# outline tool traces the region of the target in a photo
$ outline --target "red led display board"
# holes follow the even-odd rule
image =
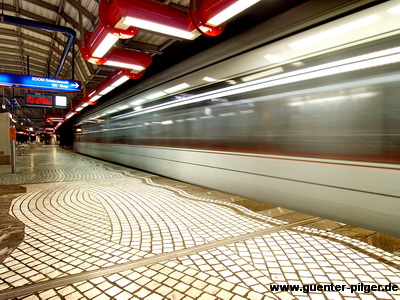
[[[54,99],[53,95],[49,94],[50,95],[44,95],[33,93],[25,93],[25,103],[26,105],[39,106],[45,106],[43,107],[53,106],[54,104]]]

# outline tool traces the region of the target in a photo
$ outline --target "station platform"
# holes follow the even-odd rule
[[[0,165],[0,299],[230,299],[234,300],[245,299],[400,299],[400,239],[376,232],[215,191],[87,157],[55,146],[43,146],[17,158],[17,173],[11,174],[10,166]]]

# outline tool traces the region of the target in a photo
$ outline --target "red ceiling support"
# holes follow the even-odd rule
[[[112,0],[109,4],[104,0],[103,0],[100,6],[104,5],[108,10],[103,10],[101,14],[99,14],[100,19],[106,19],[111,27],[125,29],[135,27],[163,33],[167,35],[172,35],[187,39],[192,39],[196,37],[196,33],[191,33],[195,28],[192,24],[187,12],[165,4],[151,0]]]
[[[190,0],[189,12],[152,0],[101,0],[99,7],[99,17],[100,21],[93,32],[85,34],[84,41],[80,46],[80,50],[84,59],[94,64],[115,66],[121,68],[115,71],[86,96],[67,114],[66,119],[77,113],[87,106],[95,104],[99,98],[129,79],[137,79],[143,76],[145,70],[152,62],[151,56],[147,54],[130,50],[118,48],[112,48],[118,39],[124,39],[131,38],[137,34],[140,28],[186,39],[194,39],[200,34],[207,36],[216,36],[222,33],[225,27],[225,21],[242,10],[261,0]]]
[[[119,48],[112,48],[104,57],[97,60],[96,64],[101,65],[106,65],[113,66],[121,68],[134,70],[137,71],[141,71],[147,68],[152,62],[152,57],[145,53]]]

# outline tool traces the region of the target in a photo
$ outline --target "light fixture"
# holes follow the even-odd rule
[[[97,96],[93,96],[93,97],[89,99],[89,102],[95,102],[100,98],[102,97],[99,95],[95,95]]]
[[[94,51],[92,55],[93,57],[100,58],[104,56],[118,40],[119,38],[116,36],[112,34],[108,33],[98,46]]]
[[[124,75],[119,79],[117,80],[112,84],[111,85],[111,86],[116,87],[117,87],[122,84],[126,82],[128,79],[129,81],[129,77],[128,77]]]
[[[117,28],[112,27],[100,20],[93,32],[89,32],[85,34],[83,38],[83,42],[80,42],[79,48],[83,58],[88,61],[95,64],[99,58],[102,58],[114,45],[119,39],[124,39],[131,38],[137,34],[138,30],[137,28],[129,28],[125,29]]]
[[[112,66],[129,69],[140,71],[141,71],[145,69],[143,66],[141,66],[134,64],[127,63],[111,60],[109,60],[104,63],[104,65],[107,65]]]
[[[169,5],[154,1],[144,0],[113,0],[109,1],[103,0],[99,7],[99,16],[103,23],[107,24],[111,27],[124,29],[133,28],[139,28],[167,35],[185,39],[194,39],[199,35],[194,32],[195,28],[191,23],[189,14],[185,11]],[[105,11],[101,15],[100,11]]]
[[[145,29],[150,31],[162,33],[163,34],[177,37],[190,40],[196,38],[196,35],[194,33],[190,32],[186,29],[187,30],[172,27],[172,26],[165,25],[158,23],[153,22],[131,17],[126,17],[123,23],[126,25],[133,26]]]
[[[209,18],[205,23],[209,25],[215,27],[220,25],[249,7],[260,1],[261,0],[240,0],[238,1],[227,0],[223,1],[218,1],[218,5],[214,5],[210,7],[209,12],[211,10]],[[216,9],[212,12],[213,7]]]
[[[68,119],[69,119],[74,115],[76,114],[72,112],[69,112],[71,113],[67,114],[65,118]]]
[[[102,96],[108,93],[116,87],[110,86],[107,87],[103,89],[103,90],[99,92],[99,95]]]
[[[136,51],[126,49],[118,48],[114,48],[108,52],[103,58],[97,60],[96,64],[101,65],[108,65],[126,69],[134,70],[138,72],[142,71],[150,65],[152,61],[152,57],[148,54]]]

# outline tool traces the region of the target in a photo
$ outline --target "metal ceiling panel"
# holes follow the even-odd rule
[[[2,8],[4,14],[70,28],[76,32],[77,36],[76,42],[72,48],[75,54],[74,69],[72,66],[72,51],[69,52],[60,74],[59,78],[72,79],[72,68],[74,71],[74,79],[82,82],[83,88],[88,90],[94,88],[113,72],[116,68],[93,65],[82,58],[77,43],[82,34],[93,31],[99,21],[98,14],[99,0],[2,0]],[[48,76],[48,69],[50,69],[50,75],[54,75],[65,47],[68,38],[66,34],[36,28],[16,26],[5,23],[0,23],[0,67],[3,72],[26,74],[28,70],[27,56],[29,56],[29,68],[30,74],[38,76]],[[138,34],[131,39],[118,41],[117,46],[148,53],[153,56],[162,55],[165,48],[177,41],[177,39],[147,31],[141,30]],[[162,3],[187,10],[190,0],[155,0]],[[70,94],[73,103],[80,101],[82,94]],[[6,95],[10,96],[12,93],[11,89],[5,89]],[[64,114],[68,112],[56,108],[57,113]],[[44,125],[39,122],[31,125]]]
[[[183,6],[184,7],[188,7],[190,2],[190,0],[172,0],[171,3],[173,3],[177,5]]]
[[[133,38],[134,41],[148,44],[153,45],[159,46],[163,45],[166,41],[170,40],[170,38],[158,35],[158,34],[149,33],[148,31],[140,30],[137,35]]]
[[[28,12],[32,13],[36,15],[44,17],[50,20],[55,20],[55,19],[57,15],[56,11],[50,9],[50,7],[46,7],[40,6],[30,1],[21,1],[20,8],[21,9]]]

